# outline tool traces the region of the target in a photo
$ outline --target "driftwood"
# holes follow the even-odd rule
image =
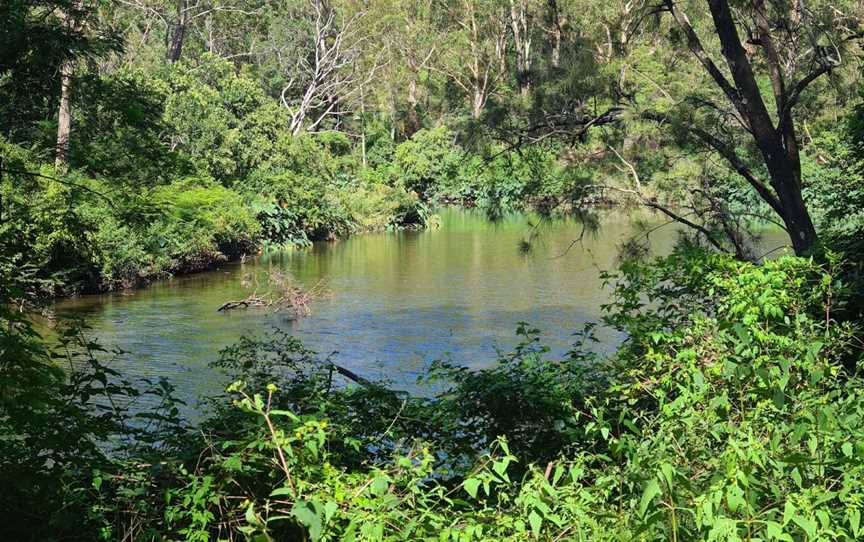
[[[307,291],[294,284],[289,275],[280,271],[271,271],[268,277],[268,282],[273,288],[268,294],[258,295],[258,280],[250,275],[243,276],[241,284],[245,287],[250,287],[254,281],[257,288],[247,298],[240,300],[228,301],[222,304],[216,311],[225,312],[236,309],[259,308],[272,308],[277,312],[283,309],[289,309],[295,317],[306,316],[312,313],[309,305],[312,300],[328,295],[321,281]],[[369,387],[373,382],[351,371],[328,360],[327,364],[329,369],[358,384]]]
[[[282,271],[274,270],[269,273],[267,281],[270,287],[268,293],[258,294],[259,285],[256,277],[254,280],[256,286],[252,293],[245,299],[228,301],[222,304],[216,311],[225,312],[236,309],[257,308],[273,309],[276,313],[282,310],[289,310],[296,317],[308,316],[311,312],[310,304],[312,300],[325,296],[327,292],[322,286],[321,281],[308,290],[296,285],[291,277]],[[242,280],[243,285],[249,285],[254,281],[247,274]]]
[[[248,308],[251,306],[264,306],[267,304],[259,298],[252,296],[249,298],[238,301],[229,301],[220,306],[217,311],[221,312],[241,308]]]

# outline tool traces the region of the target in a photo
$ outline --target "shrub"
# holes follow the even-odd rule
[[[201,173],[226,184],[242,179],[276,152],[273,143],[285,130],[287,115],[284,109],[269,99],[259,84],[247,72],[237,72],[230,62],[206,54],[203,59],[207,64],[207,70],[195,70],[182,62],[174,66],[168,77],[168,91],[164,109],[165,122],[170,126],[171,146],[191,159]]]
[[[340,380],[347,373],[283,333],[262,339],[245,339],[224,351],[218,365],[233,382],[224,395],[210,398],[210,417],[194,430],[186,430],[171,413],[170,392],[162,391],[169,409],[150,415],[156,431],[130,433],[150,444],[133,448],[93,446],[112,437],[103,428],[135,425],[88,426],[87,409],[77,410],[75,427],[88,437],[52,451],[85,447],[89,455],[67,454],[56,466],[27,474],[35,483],[21,484],[24,470],[3,468],[15,488],[16,511],[37,502],[63,503],[47,522],[5,522],[6,527],[49,535],[60,531],[81,539],[138,537],[186,540],[240,537],[287,540],[600,540],[856,540],[862,536],[860,517],[864,494],[864,385],[855,369],[860,353],[860,324],[833,319],[847,295],[831,269],[802,258],[784,258],[759,266],[712,254],[682,250],[652,263],[627,262],[619,273],[607,276],[614,289],[604,322],[629,336],[616,353],[606,359],[591,353],[583,339],[564,360],[550,360],[531,329],[522,327],[523,344],[487,370],[469,371],[450,363],[436,363],[429,376],[433,394],[413,397],[352,376],[353,384]],[[75,389],[50,391],[51,402],[30,403],[48,417]],[[2,345],[11,345],[8,326],[0,326]],[[14,466],[19,454],[0,455],[5,466]],[[99,395],[109,389],[95,386],[82,390]]]
[[[432,129],[423,129],[417,132],[410,139],[396,146],[393,163],[394,175],[403,182],[407,189],[415,192],[428,199],[434,199],[439,190],[439,186],[446,186],[454,182],[457,177],[459,163],[462,158],[461,153],[454,144],[454,135],[444,126]]]
[[[814,209],[814,216],[824,243],[835,250],[846,252],[850,260],[857,261],[864,259],[864,106],[859,106],[855,113],[834,129],[822,132],[812,143],[802,161],[803,177],[807,183],[806,192],[808,199]]]
[[[187,179],[170,185],[156,189],[153,194],[154,201],[165,209],[165,220],[155,223],[149,235],[157,240],[162,250],[176,260],[173,271],[187,271],[206,268],[210,261],[247,254],[253,251],[260,231],[260,225],[251,209],[237,193],[213,183],[196,179]]]
[[[359,179],[339,190],[339,197],[349,216],[354,230],[360,232],[376,231],[424,225],[428,214],[425,206],[415,194],[408,192],[399,182],[393,186],[377,182],[367,182]]]

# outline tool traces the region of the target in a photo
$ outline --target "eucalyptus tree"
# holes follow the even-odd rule
[[[328,0],[303,0],[292,5],[292,9],[286,9],[275,13],[271,27],[270,41],[284,80],[279,98],[283,106],[290,112],[290,132],[297,134],[304,130],[313,131],[323,126],[326,120],[338,125],[352,111],[364,88],[370,86],[381,65],[377,60],[368,65],[362,63],[365,48],[372,43],[368,28],[363,24],[368,12],[363,8],[353,10],[339,9],[339,5]]]
[[[509,6],[497,0],[455,0],[446,3],[446,15],[449,22],[449,30],[444,37],[448,44],[447,50],[442,52],[441,62],[435,68],[462,90],[470,101],[471,116],[475,119],[479,119],[490,97],[504,81],[507,73],[507,53],[509,46]]]
[[[387,79],[384,84],[390,86],[394,95],[393,104],[394,109],[400,108],[399,102],[405,103],[406,115],[406,132],[409,136],[421,128],[420,110],[421,102],[429,90],[425,88],[423,82],[428,81],[430,73],[448,49],[443,39],[442,14],[435,0],[384,0],[375,4],[376,9],[375,18],[381,25],[381,46],[389,52],[389,61],[383,73]]]
[[[142,53],[138,49],[147,46],[159,49],[163,58],[170,63],[176,63],[183,58],[184,49],[193,41],[196,50],[189,56],[194,58],[203,51],[222,57],[250,56],[255,52],[248,42],[261,34],[255,22],[264,18],[267,10],[271,9],[267,0],[117,0],[115,8],[111,10],[112,14],[127,27],[127,40],[136,47],[128,54],[135,55]]]
[[[516,77],[521,96],[527,96],[530,90],[532,62],[534,55],[533,46],[537,37],[536,27],[540,9],[539,3],[534,0],[510,0],[510,16],[509,21],[515,55]]]

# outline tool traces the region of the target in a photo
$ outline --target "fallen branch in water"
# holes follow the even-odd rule
[[[373,384],[369,380],[349,370],[334,363],[330,362],[329,363],[331,370],[334,370],[341,375],[357,383],[366,386]]]
[[[225,302],[216,311],[221,312],[243,308],[268,308],[278,312],[284,309],[290,310],[294,317],[302,317],[311,314],[310,303],[317,298],[324,297],[327,293],[320,280],[313,288],[307,289],[295,284],[293,280],[288,274],[281,271],[274,270],[269,273],[268,282],[271,287],[269,293],[258,295],[257,277],[255,290],[246,299]],[[247,275],[243,280],[243,284],[248,284],[252,281]]]

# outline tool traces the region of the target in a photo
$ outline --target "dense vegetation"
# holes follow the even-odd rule
[[[246,339],[226,350],[216,364],[234,381],[223,396],[210,398],[210,416],[196,428],[181,421],[168,383],[128,383],[99,362],[99,351],[71,331],[61,350],[69,370],[59,371],[22,322],[4,337],[4,351],[14,355],[4,367],[4,397],[13,397],[4,426],[2,468],[7,481],[1,508],[14,519],[3,527],[12,539],[275,540],[853,540],[860,538],[864,458],[864,384],[855,367],[861,353],[860,323],[841,322],[845,296],[835,268],[789,257],[758,266],[721,256],[683,250],[651,264],[629,264],[610,278],[615,291],[604,322],[629,334],[630,339],[609,359],[590,352],[591,328],[565,359],[549,359],[530,328],[521,330],[525,342],[489,369],[475,373],[451,364],[437,363],[425,378],[438,384],[431,398],[410,397],[377,383],[346,384],[330,364],[285,335]],[[144,393],[156,398],[160,409],[132,416],[128,409]]]
[[[864,537],[864,383],[859,369],[864,347],[864,109],[860,66],[863,6],[856,1],[553,1],[299,0],[286,2],[7,0],[0,4],[0,488],[0,538],[12,540],[856,540]],[[667,258],[651,259],[642,234],[623,248],[620,268],[607,274],[611,299],[602,322],[628,337],[613,354],[599,355],[590,325],[565,359],[552,359],[528,324],[520,328],[521,346],[481,372],[438,361],[421,380],[430,392],[416,397],[344,373],[292,337],[276,334],[242,339],[212,363],[231,383],[223,394],[208,398],[201,422],[184,420],[170,382],[133,382],[111,368],[116,352],[91,341],[82,323],[67,323],[59,346],[40,338],[26,315],[47,296],[136,286],[160,276],[206,269],[232,258],[369,231],[425,226],[439,203],[481,206],[490,216],[531,207],[552,218],[611,203],[646,206],[687,228],[678,249]],[[794,255],[766,261],[752,240],[767,221],[788,231]]]

